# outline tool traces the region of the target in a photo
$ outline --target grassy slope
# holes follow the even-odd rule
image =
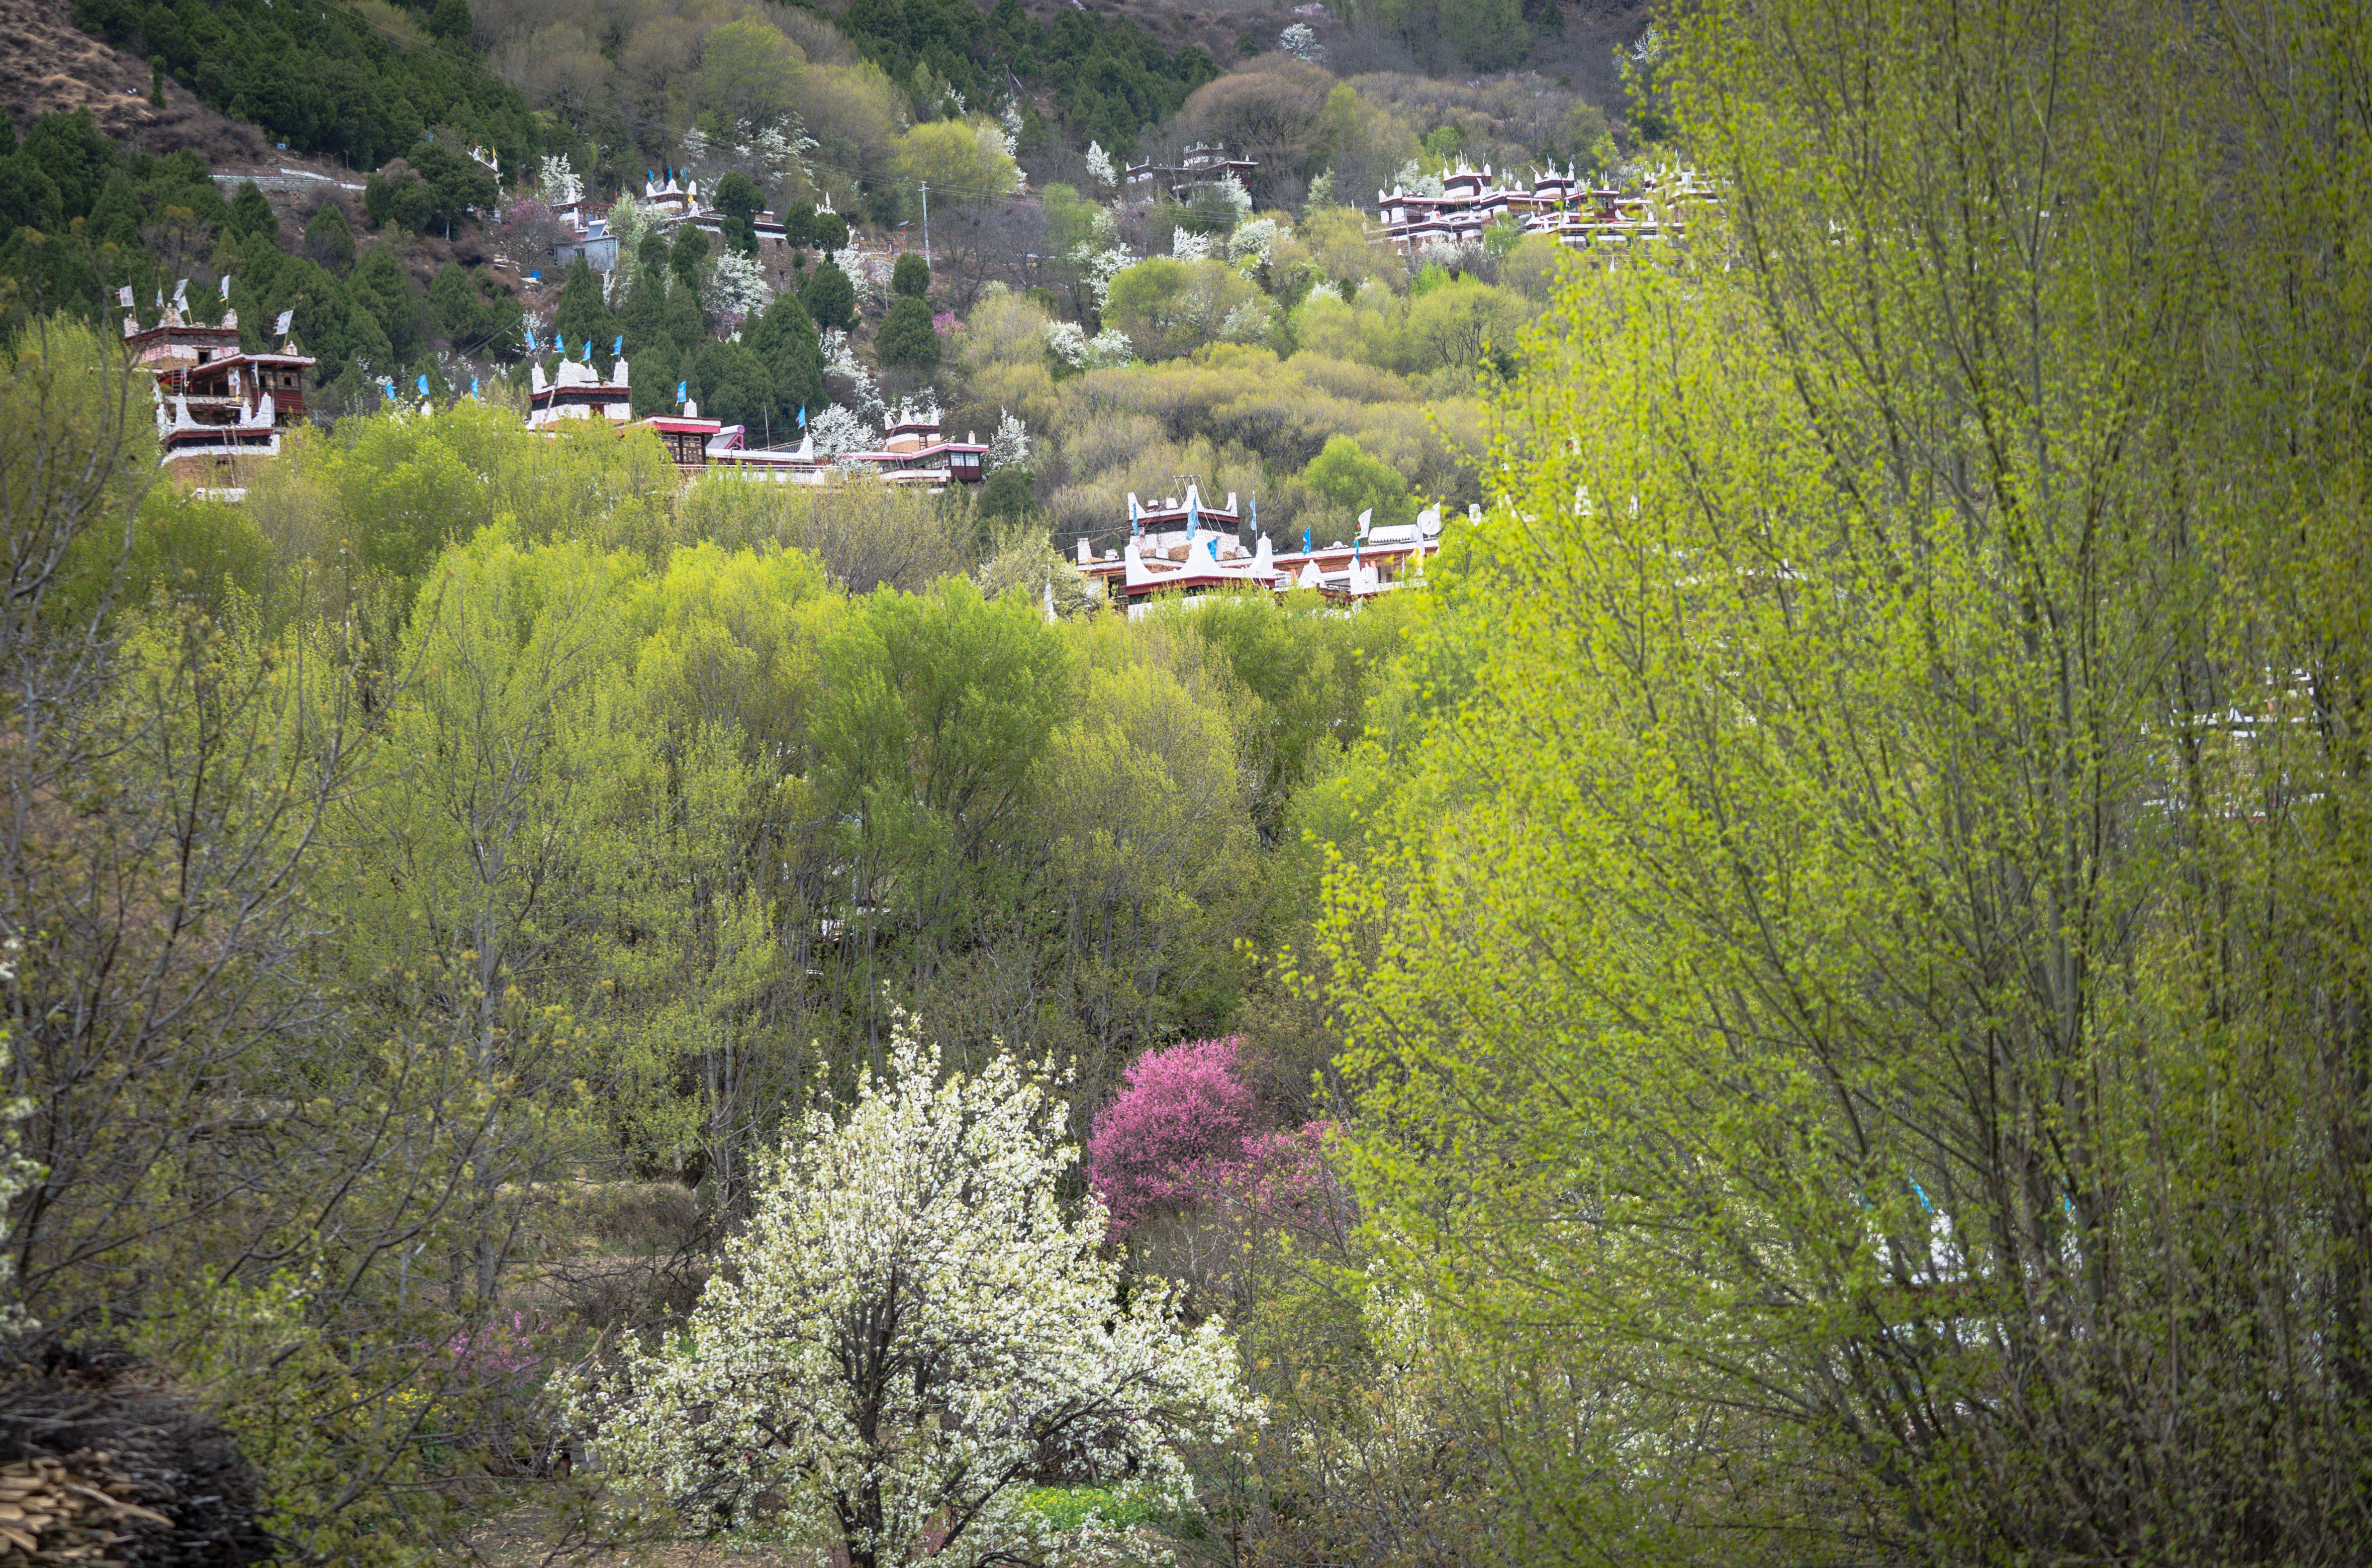
[[[147,64],[76,29],[70,0],[0,0],[0,104],[20,129],[42,113],[87,107],[102,133],[160,155],[192,146],[216,167],[238,160],[260,161],[274,151],[258,129],[207,110],[188,89],[169,81],[161,110],[145,101],[151,75]]]

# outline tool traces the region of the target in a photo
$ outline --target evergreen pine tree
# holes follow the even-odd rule
[[[767,311],[743,337],[764,366],[771,400],[766,409],[773,420],[772,429],[786,439],[795,429],[797,411],[820,412],[824,403],[824,359],[816,326],[799,298],[787,291],[778,296]]]
[[[827,261],[811,272],[800,287],[800,296],[808,315],[819,328],[852,328],[856,320],[854,285],[837,265]]]
[[[241,184],[230,205],[229,227],[234,236],[244,239],[259,234],[276,235],[277,222],[265,197],[251,180]]]
[[[884,319],[876,339],[877,354],[882,364],[925,373],[936,367],[940,358],[940,345],[928,303],[910,296],[898,298]]]
[[[580,255],[569,269],[554,319],[554,330],[562,341],[564,352],[571,357],[579,356],[588,337],[594,343],[593,364],[606,375],[613,363],[610,350],[617,331],[616,319],[603,299],[599,282]]]

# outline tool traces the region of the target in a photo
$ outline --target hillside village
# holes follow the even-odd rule
[[[1049,1568],[2358,1563],[2372,1558],[2372,884],[2369,410],[2372,5],[1715,0],[0,0],[0,1562]]]

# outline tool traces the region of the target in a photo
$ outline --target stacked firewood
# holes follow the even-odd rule
[[[262,1525],[258,1479],[222,1428],[180,1394],[125,1356],[48,1345],[0,1376],[0,1568],[15,1564],[219,1565],[223,1568],[264,1562],[275,1544]]]
[[[26,1559],[44,1562],[111,1562],[110,1550],[126,1539],[119,1527],[139,1522],[171,1528],[172,1520],[132,1500],[143,1492],[143,1483],[115,1466],[111,1453],[83,1450],[66,1458],[43,1457],[0,1465],[0,1562]]]

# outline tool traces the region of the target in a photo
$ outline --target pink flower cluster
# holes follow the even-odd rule
[[[1239,1037],[1191,1041],[1145,1053],[1127,1070],[1121,1092],[1098,1118],[1088,1142],[1088,1182],[1109,1208],[1112,1235],[1122,1236],[1159,1211],[1193,1202],[1215,1167],[1241,1161],[1247,1138],[1253,1134],[1253,1095],[1238,1074]]]
[[[936,332],[942,337],[950,335],[959,330],[962,324],[959,317],[951,312],[936,312],[932,319]]]
[[[475,1332],[458,1331],[439,1347],[458,1377],[470,1382],[523,1377],[540,1371],[545,1359],[535,1353],[533,1342],[547,1327],[541,1321],[530,1327],[520,1313],[513,1312],[507,1323],[498,1315]]]
[[[1346,1200],[1323,1161],[1324,1123],[1275,1131],[1257,1125],[1253,1094],[1239,1076],[1239,1037],[1186,1042],[1143,1055],[1126,1073],[1121,1092],[1098,1118],[1088,1142],[1088,1180],[1110,1212],[1111,1236],[1117,1239],[1161,1213],[1190,1207],[1218,1207],[1246,1218],[1302,1230],[1337,1229],[1347,1218]]]

